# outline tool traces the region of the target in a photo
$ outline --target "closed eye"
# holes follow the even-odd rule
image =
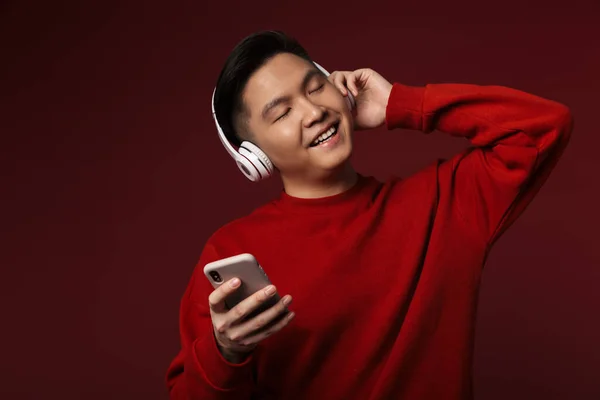
[[[287,116],[288,116],[291,109],[292,108],[287,108],[285,112],[276,118],[274,122],[275,122],[279,121],[283,119]]]
[[[313,94],[311,93],[319,92],[323,90],[325,86],[325,84],[321,84],[319,87],[309,92],[309,93]]]

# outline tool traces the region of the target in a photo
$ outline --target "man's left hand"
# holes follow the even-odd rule
[[[385,123],[387,103],[392,89],[392,84],[372,69],[365,68],[352,71],[335,71],[330,74],[329,79],[344,96],[347,96],[347,91],[350,90],[356,101],[356,106],[354,112],[355,129],[359,130],[379,127]]]

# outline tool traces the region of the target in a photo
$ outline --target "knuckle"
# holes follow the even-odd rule
[[[217,305],[218,303],[216,297],[215,299],[215,295],[211,294],[210,296],[209,294],[208,300],[209,306],[213,307]]]
[[[243,317],[245,314],[245,312],[243,308],[239,306],[235,306],[233,310],[235,315],[239,318]]]
[[[254,325],[255,329],[259,329],[266,325],[266,320],[263,318],[258,318],[255,323]]]
[[[224,296],[232,292],[233,288],[228,284],[223,284],[214,292],[220,293],[220,296]]]
[[[262,291],[257,292],[255,296],[255,299],[259,302],[263,302],[267,297],[266,293],[265,292],[261,290]]]
[[[221,322],[215,324],[215,328],[218,333],[222,334],[226,331],[226,327],[225,323]]]
[[[231,333],[227,335],[227,339],[231,342],[237,342],[239,339],[238,335],[234,333]]]
[[[234,329],[229,329],[225,331],[223,335],[227,340],[231,342],[235,342],[239,340],[240,336],[239,331],[238,331]]]

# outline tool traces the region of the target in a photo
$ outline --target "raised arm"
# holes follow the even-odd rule
[[[490,245],[509,227],[531,201],[555,166],[569,139],[573,124],[570,110],[562,104],[513,89],[497,86],[482,86],[463,84],[433,84],[422,87],[411,87],[396,83],[392,88],[386,108],[386,125],[388,129],[398,128],[413,129],[427,133],[437,130],[451,135],[468,139],[473,147],[445,162],[440,169],[440,182],[455,201],[455,208],[467,224]]]

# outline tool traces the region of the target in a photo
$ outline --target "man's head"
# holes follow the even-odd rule
[[[352,152],[352,116],[345,99],[312,62],[308,54],[298,42],[280,32],[268,31],[254,34],[241,41],[230,54],[218,79],[215,95],[215,112],[223,131],[231,142],[238,145],[244,140],[252,142],[265,152],[284,177],[292,179],[322,179],[333,173],[344,165]],[[317,145],[315,140],[321,135],[321,141],[333,132],[333,137]]]

